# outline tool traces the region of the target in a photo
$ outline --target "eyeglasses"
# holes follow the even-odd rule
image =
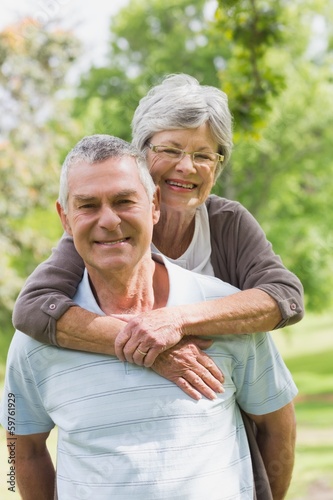
[[[206,166],[211,168],[215,167],[218,162],[224,162],[224,156],[217,153],[209,152],[187,152],[178,148],[160,145],[154,145],[150,143],[147,143],[148,147],[154,152],[161,155],[169,158],[173,160],[178,163],[187,155],[191,157],[193,164],[197,166]]]

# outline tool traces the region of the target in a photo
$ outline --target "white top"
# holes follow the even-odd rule
[[[195,228],[192,240],[189,246],[182,256],[176,259],[173,259],[166,257],[169,261],[185,269],[191,270],[198,273],[210,276],[214,276],[214,271],[211,262],[211,253],[210,230],[208,213],[206,205],[202,204],[196,209],[195,220]],[[152,242],[151,247],[153,253],[160,254],[160,251]]]
[[[121,362],[115,357],[69,350],[42,344],[20,332],[16,332],[9,350],[1,420],[4,427],[8,426],[7,394],[14,393],[16,406],[15,427],[17,434],[42,433],[58,426],[57,487],[59,500],[89,499],[100,500],[208,500],[253,499],[253,485],[252,470],[246,435],[237,402],[245,411],[255,414],[269,413],[282,407],[293,399],[297,390],[269,334],[222,336],[206,351],[223,371],[225,378],[225,392],[212,401],[204,398],[199,401],[191,399],[175,385],[149,369]],[[214,278],[192,273],[166,262],[170,283],[169,305],[200,302],[234,293],[237,289]],[[86,272],[74,299],[78,304],[97,313],[101,313],[90,288]]]

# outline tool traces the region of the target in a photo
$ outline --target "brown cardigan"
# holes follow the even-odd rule
[[[206,202],[210,222],[212,254],[211,259],[215,275],[219,278],[241,289],[258,288],[266,292],[276,300],[280,308],[283,320],[276,328],[295,323],[303,317],[303,288],[298,278],[284,267],[279,257],[275,255],[261,227],[248,211],[239,203],[211,195]],[[44,343],[56,344],[56,321],[74,304],[72,298],[83,275],[84,264],[74,248],[72,238],[65,234],[47,261],[38,266],[26,282],[16,302],[13,314],[13,323],[16,328]]]

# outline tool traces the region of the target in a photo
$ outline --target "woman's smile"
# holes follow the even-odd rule
[[[165,183],[172,188],[176,189],[177,191],[180,190],[191,191],[197,187],[197,184],[190,183],[182,180],[174,179],[167,179],[166,178]]]

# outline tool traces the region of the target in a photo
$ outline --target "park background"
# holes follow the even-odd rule
[[[77,0],[55,0],[35,3],[29,15],[18,15],[14,22],[0,29],[0,321],[0,387],[4,376],[6,354],[12,334],[11,311],[20,287],[36,265],[48,256],[62,232],[54,207],[57,194],[60,166],[67,152],[82,136],[97,133],[109,133],[130,140],[130,121],[139,99],[166,74],[184,72],[194,75],[202,84],[217,86],[227,93],[234,120],[234,149],[232,159],[214,189],[216,194],[240,201],[257,218],[285,265],[298,275],[304,284],[307,315],[301,323],[273,334],[299,389],[296,405],[298,434],[294,477],[287,500],[327,500],[333,498],[333,254],[333,139],[333,3],[322,0],[223,0],[122,0],[113,14],[105,11],[104,20],[107,26],[103,55],[91,49],[95,42],[81,36],[85,12]],[[1,428],[0,441],[0,498],[19,499],[19,494],[8,492],[4,477],[8,471],[4,434]],[[98,39],[101,29],[96,22],[92,30]],[[51,439],[52,450],[55,443],[54,435]]]

